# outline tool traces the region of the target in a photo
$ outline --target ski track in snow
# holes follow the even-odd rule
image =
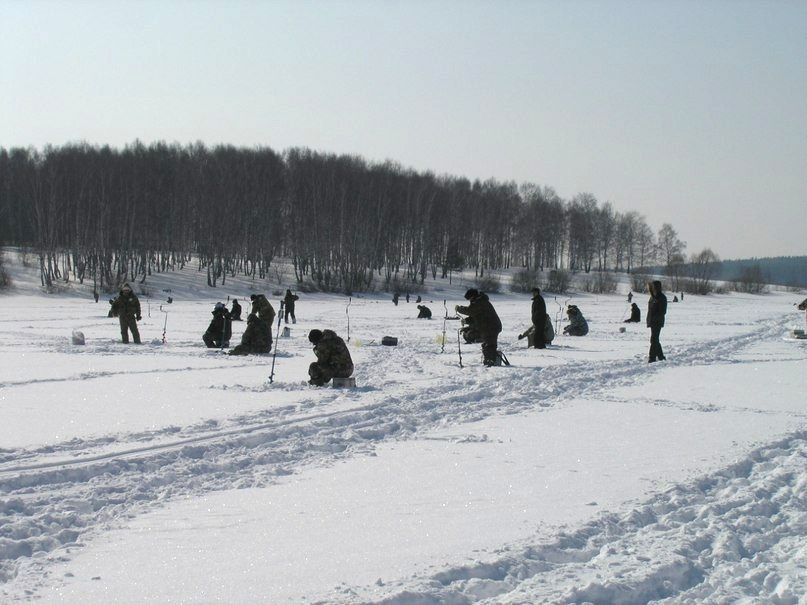
[[[788,320],[767,320],[746,334],[675,347],[675,359],[650,366],[640,357],[620,361],[588,362],[574,373],[587,378],[570,380],[568,364],[536,368],[482,368],[478,363],[478,346],[463,356],[467,367],[458,369],[456,355],[415,354],[368,344],[369,357],[363,381],[374,386],[347,391],[315,389],[297,384],[228,387],[270,392],[274,389],[313,391],[299,403],[226,420],[134,434],[75,440],[38,450],[5,450],[0,453],[0,582],[25,574],[30,595],[49,582],[48,566],[100,532],[122,525],[127,519],[171,499],[216,490],[269,485],[278,477],[371,449],[379,440],[412,438],[431,429],[480,420],[494,414],[515,414],[538,407],[558,406],[573,398],[596,398],[608,403],[611,388],[635,385],[661,368],[710,364],[725,359],[762,339],[779,338]],[[805,511],[807,436],[803,431],[778,444],[759,449],[741,463],[694,484],[671,489],[622,518],[606,516],[550,545],[529,546],[494,563],[446,570],[424,581],[423,590],[407,590],[381,602],[390,604],[473,603],[528,603],[541,593],[541,601],[637,603],[668,597],[684,604],[730,590],[731,582],[743,577],[734,566],[748,565],[761,592],[778,603],[797,603],[800,587],[783,586],[774,576],[758,577],[768,559],[805,561],[807,554],[803,541],[777,536],[807,534]],[[669,560],[630,565],[630,552],[643,552],[642,542],[668,540]],[[553,574],[579,579],[575,594],[554,594]],[[144,445],[106,453],[102,448],[120,442],[140,442]],[[106,372],[52,379],[58,381],[105,377]],[[718,496],[732,504],[730,510],[716,510]],[[424,371],[425,363],[443,365],[438,373]],[[160,368],[163,373],[211,368]],[[717,407],[700,404],[700,412],[715,411]],[[0,389],[12,388],[24,382],[0,384]],[[769,468],[780,468],[775,477],[765,473]]]
[[[799,605],[807,592],[807,511],[807,432],[799,432],[781,441],[756,449],[746,458],[721,471],[688,484],[674,486],[623,515],[605,514],[576,531],[560,534],[553,543],[526,545],[501,554],[496,561],[444,570],[422,582],[422,589],[411,588],[377,602],[386,605],[495,605],[542,603],[609,603],[614,605],[724,603],[746,602]],[[776,570],[791,565],[802,572],[783,579]],[[642,553],[654,553],[652,559]]]

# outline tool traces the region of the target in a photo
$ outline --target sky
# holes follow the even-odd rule
[[[390,159],[419,171],[550,186],[566,199],[585,191],[620,211],[639,211],[654,229],[671,222],[691,254],[709,247],[724,259],[807,254],[807,1],[694,1],[384,1],[74,1],[0,0],[0,147],[60,145],[77,141],[121,147],[136,140],[270,147],[278,151],[296,147],[360,155],[373,162]]]

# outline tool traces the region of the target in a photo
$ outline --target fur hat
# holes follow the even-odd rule
[[[121,287],[121,291],[127,290],[131,291],[132,289],[129,283],[127,282],[125,282]]]
[[[479,295],[479,291],[475,288],[469,288],[464,295],[465,300],[471,300],[471,299],[476,297]]]
[[[309,332],[308,337],[309,341],[313,344],[316,344],[322,339],[323,335],[322,331],[317,329],[313,329]]]

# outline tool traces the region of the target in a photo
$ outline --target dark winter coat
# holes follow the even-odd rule
[[[286,311],[294,315],[295,305],[295,301],[300,298],[296,295],[292,294],[290,290],[287,290],[284,299],[284,306]]]
[[[271,332],[268,325],[254,314],[249,314],[247,321],[247,328],[242,336],[241,343],[230,352],[231,355],[244,355],[260,353],[268,353],[271,351],[272,341]]]
[[[487,340],[491,338],[496,338],[502,329],[502,324],[495,310],[488,297],[485,293],[481,293],[471,299],[468,306],[457,306],[456,311],[461,314],[466,315],[472,320],[474,329],[478,332],[483,340]]]
[[[533,325],[537,328],[543,327],[545,323],[547,314],[545,301],[540,294],[534,294],[532,300],[531,316]]]
[[[255,314],[271,328],[274,322],[276,315],[274,308],[263,294],[257,294],[253,300],[252,307],[252,314]]]
[[[130,290],[127,294],[122,289],[112,303],[112,314],[117,317],[134,318],[139,318],[141,314],[141,309],[139,301],[136,295]]]
[[[354,368],[351,356],[343,339],[331,330],[325,329],[322,333],[322,337],[313,348],[314,352],[317,358],[316,364],[327,371],[328,374],[335,377],[348,377],[352,375]]]
[[[629,319],[625,320],[624,324],[625,323],[641,323],[641,311],[636,303],[632,303],[631,311],[631,315]]]
[[[663,292],[659,290],[651,296],[648,302],[648,308],[646,318],[646,323],[647,327],[663,327],[665,324],[665,317],[667,310],[667,299]]]
[[[427,306],[423,305],[418,305],[419,313],[417,318],[421,318],[432,319],[432,312]]]
[[[236,299],[233,299],[232,303],[232,307],[230,313],[230,317],[232,321],[241,321],[241,315],[242,309],[240,305]]]
[[[231,317],[229,311],[223,307],[215,309],[212,313],[213,317],[203,337],[206,343],[212,343],[213,346],[220,346],[224,343],[229,343],[232,335],[232,330]]]

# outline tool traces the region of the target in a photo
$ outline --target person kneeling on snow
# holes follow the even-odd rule
[[[576,305],[568,305],[567,314],[570,324],[564,327],[563,333],[572,336],[583,336],[587,334],[589,330],[587,322]]]
[[[432,317],[432,313],[430,309],[425,305],[418,305],[417,307],[419,311],[417,318],[420,319],[420,318],[431,319]]]
[[[315,329],[310,331],[308,336],[309,340],[314,346],[313,351],[317,358],[316,362],[310,364],[309,368],[310,384],[321,387],[333,378],[347,378],[352,375],[354,368],[351,356],[343,339],[330,329],[322,330]]]
[[[229,343],[232,333],[231,315],[223,303],[217,302],[212,313],[213,317],[206,331],[203,335],[203,340],[208,348],[229,347]]]
[[[272,340],[270,329],[264,321],[260,320],[256,314],[250,313],[247,319],[247,327],[244,333],[240,344],[230,351],[229,355],[244,355],[266,353],[271,352]]]

